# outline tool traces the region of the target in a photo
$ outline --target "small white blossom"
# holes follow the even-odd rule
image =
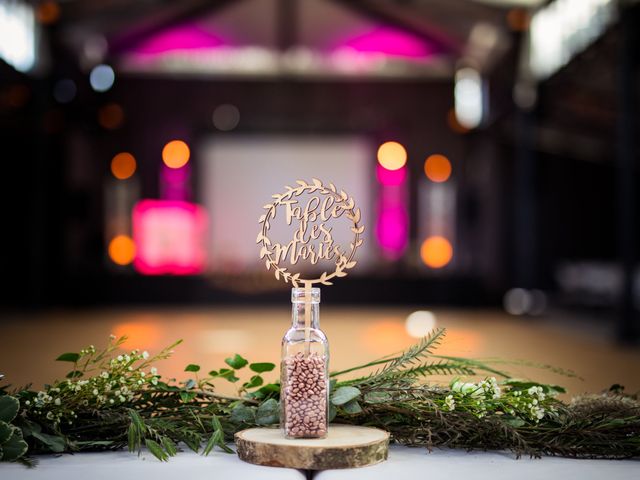
[[[445,399],[445,404],[447,407],[449,411],[453,411],[455,408],[455,401],[452,395],[448,395]]]
[[[95,389],[92,391],[93,395],[97,396],[99,392],[98,389]]]
[[[150,354],[146,351],[143,351],[142,356],[143,359],[148,359],[149,355]]]
[[[118,398],[120,402],[125,402],[126,398],[124,396],[120,395]]]
[[[52,420],[54,419],[53,413],[50,410],[48,413],[47,411],[46,417],[47,419]]]
[[[157,385],[158,383],[158,381],[157,377],[153,377],[151,380],[151,382],[153,385]]]
[[[116,338],[117,337],[113,334],[110,334],[109,336],[110,340],[115,340]]]
[[[54,400],[54,404],[57,405],[61,405],[61,401],[60,398],[57,398]]]
[[[106,372],[102,372],[100,376],[105,379],[109,378],[109,373],[105,371]]]
[[[29,405],[32,403],[28,400],[26,400],[25,403],[25,405]]]
[[[118,355],[117,357],[117,361],[121,362],[123,361],[123,357],[122,355]]]
[[[151,367],[150,372],[153,375],[157,375],[157,368],[155,367]]]

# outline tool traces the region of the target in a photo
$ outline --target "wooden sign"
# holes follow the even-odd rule
[[[296,187],[285,186],[286,192],[272,195],[273,202],[262,207],[267,211],[258,219],[261,226],[256,242],[261,245],[260,258],[265,260],[267,269],[273,269],[276,278],[289,282],[295,287],[304,286],[307,290],[315,284],[332,285],[333,278],[346,276],[349,270],[356,265],[355,255],[358,248],[363,242],[362,236],[365,227],[360,224],[361,216],[360,209],[355,207],[355,201],[343,190],[338,190],[332,182],[326,187],[320,180],[313,178],[311,184],[299,179]],[[329,221],[345,216],[350,222],[353,236],[348,249],[335,242]],[[301,278],[301,273],[291,272],[290,267],[298,264],[302,260],[314,266],[321,261],[335,261],[335,268],[329,271],[325,271],[315,278]],[[284,215],[285,224],[294,228],[291,240],[284,244],[270,240],[269,233],[271,225],[277,214]]]

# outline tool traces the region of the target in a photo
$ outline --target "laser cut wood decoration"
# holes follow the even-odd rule
[[[355,255],[358,248],[363,242],[362,236],[365,226],[360,224],[361,216],[360,209],[355,207],[355,201],[343,190],[338,190],[332,182],[326,186],[318,179],[313,178],[311,183],[297,179],[297,187],[285,186],[286,192],[272,195],[273,202],[263,207],[267,212],[259,217],[260,228],[256,243],[261,245],[260,258],[264,259],[268,270],[273,268],[276,279],[281,279],[295,287],[303,286],[307,291],[315,284],[332,285],[332,280],[337,277],[345,277],[350,269],[356,265]],[[290,226],[297,222],[292,241],[284,245],[269,239],[270,222],[274,220],[279,209],[284,211],[286,224]],[[332,260],[336,258],[334,271],[325,271],[315,278],[301,278],[301,274],[292,272],[285,264],[296,265],[300,259],[306,260],[314,266],[321,260]],[[348,252],[335,242],[332,233],[333,227],[327,226],[327,221],[344,216],[352,222],[351,230],[354,236],[350,243]],[[300,203],[298,197],[308,194],[307,203]]]

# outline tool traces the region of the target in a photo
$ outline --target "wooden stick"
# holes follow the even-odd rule
[[[305,282],[305,331],[305,355],[308,357],[310,354],[310,338],[311,306],[311,290],[312,284],[308,282]]]

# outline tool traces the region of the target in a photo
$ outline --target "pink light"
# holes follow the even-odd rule
[[[381,184],[386,186],[401,185],[405,180],[407,176],[407,168],[408,167],[404,166],[396,170],[389,170],[383,167],[377,162],[377,167],[376,172],[378,180]]]
[[[194,23],[181,25],[161,31],[161,32],[144,40],[135,46],[134,52],[143,55],[154,55],[167,52],[179,50],[191,50],[215,48],[224,45],[224,41],[215,35],[203,29]]]
[[[388,259],[395,260],[401,257],[408,243],[408,216],[406,210],[403,205],[398,205],[385,207],[384,201],[378,217],[376,228],[377,239],[383,254]]]
[[[415,35],[402,30],[387,26],[379,26],[370,31],[341,42],[342,47],[350,47],[359,52],[376,53],[385,54],[391,56],[421,59],[428,57],[437,52],[435,45],[431,44]]]
[[[204,271],[206,263],[206,255],[205,240],[208,221],[208,216],[205,209],[198,205],[182,201],[142,200],[135,205],[132,212],[133,236],[136,247],[136,257],[134,261],[134,266],[137,271],[146,275],[161,275],[165,274],[182,275],[198,274]]]

